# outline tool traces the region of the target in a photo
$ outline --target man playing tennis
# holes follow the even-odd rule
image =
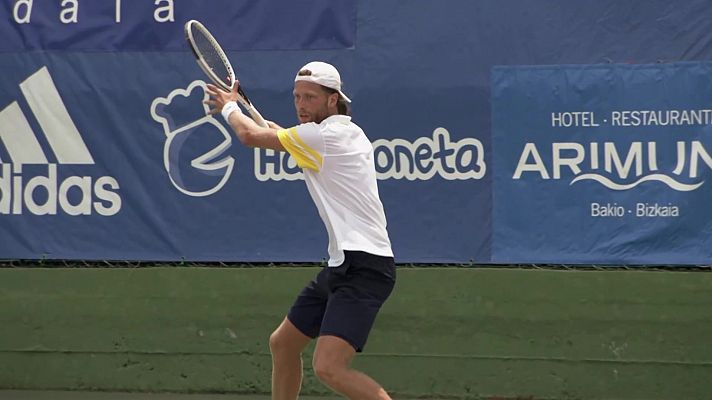
[[[335,391],[351,399],[391,399],[385,390],[370,377],[349,367],[355,354],[362,351],[379,309],[392,291],[395,281],[395,265],[386,226],[385,214],[379,197],[372,144],[361,129],[351,121],[348,105],[351,101],[341,90],[340,74],[332,65],[322,62],[310,62],[299,71],[295,79],[293,94],[295,107],[300,124],[286,130],[271,122],[267,128],[258,125],[241,111],[236,102],[238,82],[230,93],[208,84],[211,113],[221,112],[242,143],[248,146],[288,151],[302,169],[308,189],[328,232],[329,263],[300,293],[280,326],[271,334],[269,342],[273,360],[272,399],[297,399],[302,379],[302,351],[311,339],[317,338],[313,359],[313,368],[318,378]]]

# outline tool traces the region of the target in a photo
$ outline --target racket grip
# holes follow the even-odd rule
[[[246,107],[248,112],[256,123],[261,126],[264,127],[268,127],[268,125],[262,116],[259,112],[254,106]]]

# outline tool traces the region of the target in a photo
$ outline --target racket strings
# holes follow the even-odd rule
[[[194,27],[192,30],[193,39],[198,53],[200,54],[207,65],[218,78],[228,87],[232,87],[232,70],[229,63],[225,58],[224,54],[219,50],[219,46],[215,43],[213,43],[214,39],[205,35],[201,30]]]

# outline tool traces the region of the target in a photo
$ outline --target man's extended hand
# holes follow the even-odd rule
[[[233,101],[237,101],[238,95],[239,82],[236,81],[231,91],[228,92],[212,84],[208,84],[205,91],[210,97],[210,99],[203,102],[210,107],[209,114],[219,114],[226,103]]]

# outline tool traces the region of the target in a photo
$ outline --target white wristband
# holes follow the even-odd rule
[[[238,112],[242,115],[242,112],[240,108],[236,102],[232,101],[227,103],[223,106],[221,113],[225,121],[229,123],[229,117],[232,112]]]

